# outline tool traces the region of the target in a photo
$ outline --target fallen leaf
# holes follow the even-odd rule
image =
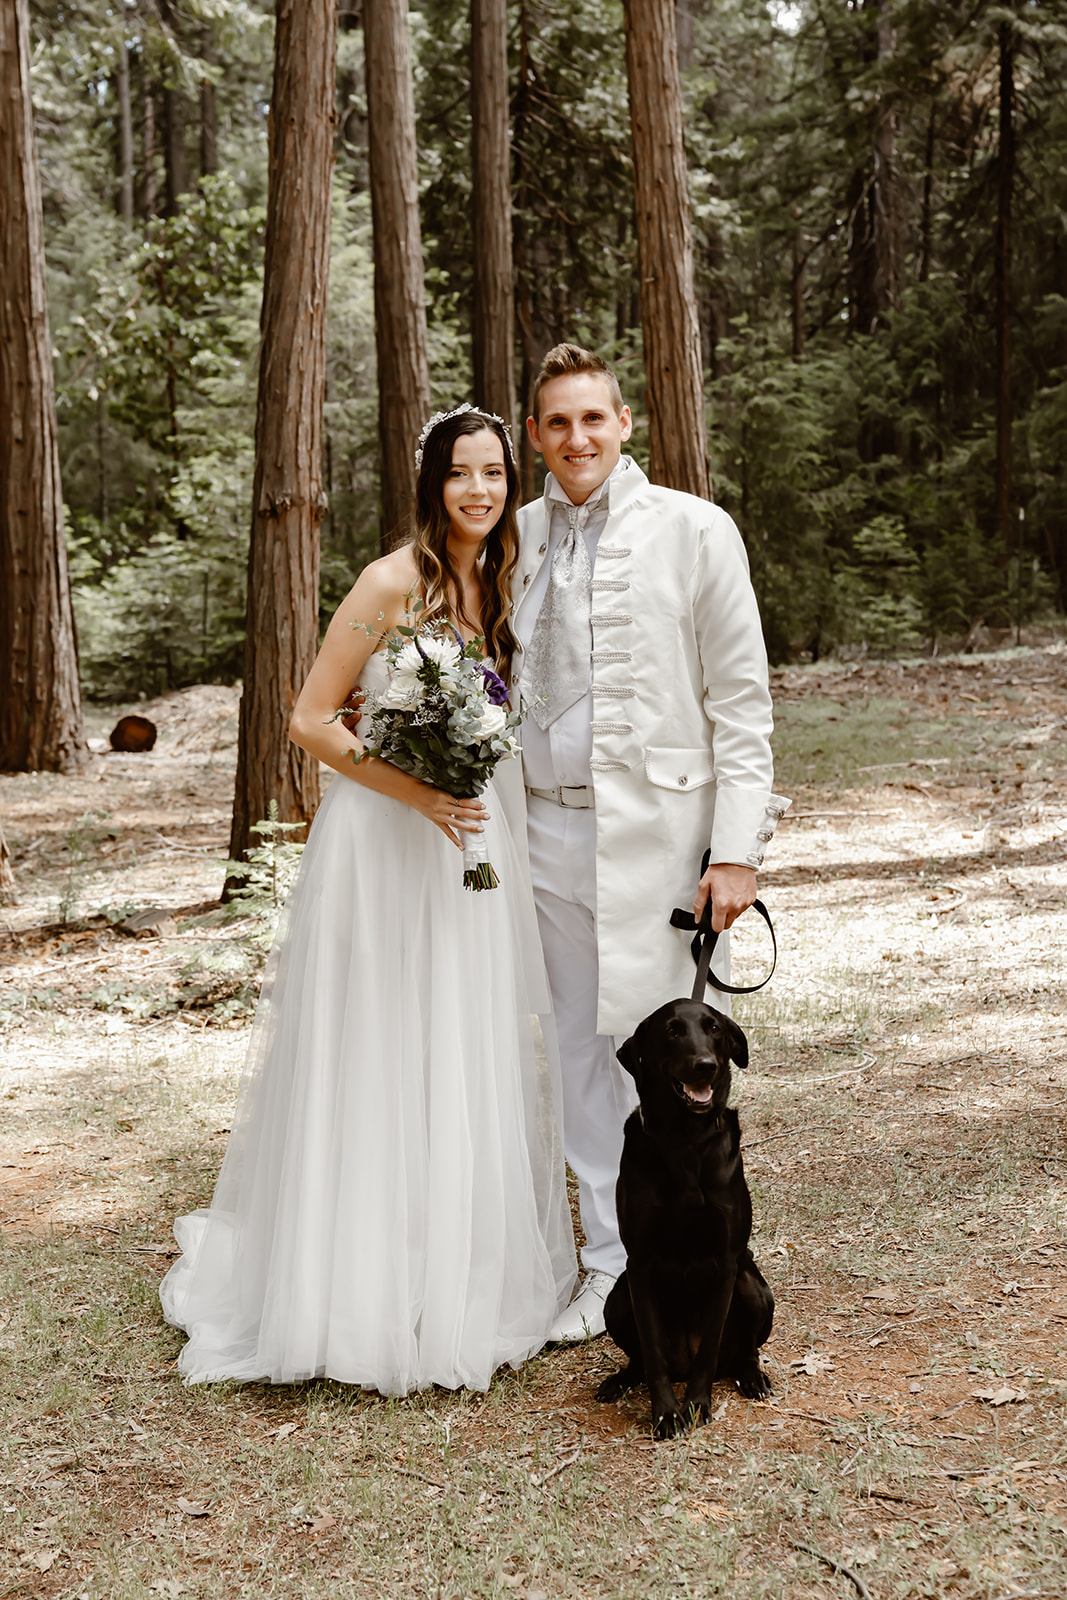
[[[205,1517],[211,1514],[209,1508],[199,1503],[190,1501],[184,1497],[178,1497],[176,1503],[179,1510],[191,1517]]]
[[[521,1588],[525,1582],[525,1574],[518,1574],[500,1573],[500,1581],[505,1587],[514,1589]]]
[[[824,1374],[835,1370],[835,1364],[829,1357],[811,1348],[804,1357],[794,1360],[790,1364],[791,1369],[813,1376]]]
[[[857,1546],[844,1552],[843,1560],[850,1566],[870,1565],[877,1557],[879,1547],[875,1544]]]
[[[168,1600],[176,1600],[184,1592],[181,1584],[178,1580],[162,1578],[152,1582],[149,1586],[150,1591],[160,1594]]]
[[[49,1571],[60,1554],[59,1550],[39,1552],[30,1556],[30,1563],[42,1573]]]
[[[323,1513],[309,1523],[309,1531],[316,1537],[320,1536],[336,1525],[337,1520],[332,1514]]]
[[[127,1420],[127,1424],[132,1433],[139,1437],[146,1437],[146,1431],[142,1425],[130,1416]]]
[[[273,1431],[274,1437],[278,1440],[284,1439],[297,1431],[300,1423],[290,1422],[280,1426]]]
[[[987,1402],[996,1407],[1009,1403],[1025,1399],[1025,1392],[1015,1390],[1006,1385],[995,1388],[979,1389],[972,1391],[974,1397]]]
[[[889,1285],[883,1285],[878,1288],[867,1293],[863,1296],[863,1300],[876,1300],[882,1302],[892,1302],[899,1298],[898,1290]]]

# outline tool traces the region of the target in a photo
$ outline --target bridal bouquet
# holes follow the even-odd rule
[[[375,755],[458,799],[474,798],[486,787],[498,761],[517,755],[519,714],[509,709],[507,684],[482,660],[482,640],[473,640],[465,646],[458,635],[437,624],[396,627],[384,650],[391,676],[388,689],[367,696],[373,723],[370,742],[356,760]],[[464,835],[463,882],[470,891],[495,888],[499,880],[488,858],[484,834]]]

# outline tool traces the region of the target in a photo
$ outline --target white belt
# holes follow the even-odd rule
[[[558,786],[554,788],[538,788],[527,786],[527,793],[541,799],[553,802],[565,808],[583,809],[594,807],[594,790],[592,786]]]

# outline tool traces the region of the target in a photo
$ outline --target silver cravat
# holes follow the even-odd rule
[[[591,507],[566,506],[569,528],[553,553],[548,586],[527,651],[524,702],[528,713],[543,730],[586,695],[589,688],[592,644],[591,613],[591,567],[583,530]]]

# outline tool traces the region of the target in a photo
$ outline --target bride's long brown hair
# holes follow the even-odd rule
[[[516,516],[520,485],[508,437],[498,419],[475,410],[446,418],[432,429],[425,442],[416,490],[415,530],[411,546],[425,608],[421,616],[427,619],[453,618],[471,628],[480,626],[464,609],[461,589],[448,556],[449,517],[444,505],[443,489],[452,464],[454,442],[460,436],[490,431],[500,439],[507,484],[505,508],[483,542],[477,571],[482,593],[480,630],[484,637],[487,655],[494,659],[497,672],[508,680],[516,641],[510,625],[512,580],[519,556],[519,538]]]

